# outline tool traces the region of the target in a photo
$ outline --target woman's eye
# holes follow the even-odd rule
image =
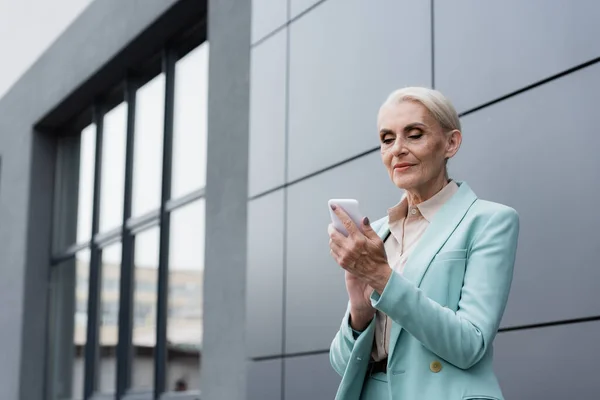
[[[424,135],[420,133],[418,134],[410,135],[409,138],[412,139],[418,139],[422,137]]]
[[[383,138],[382,143],[383,143],[387,145],[392,144],[394,141],[394,139],[388,138],[384,139]]]

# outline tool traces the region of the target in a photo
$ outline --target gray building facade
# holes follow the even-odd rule
[[[340,324],[347,302],[342,271],[329,256],[326,229],[329,221],[328,198],[354,197],[371,220],[380,217],[401,198],[381,165],[375,121],[379,105],[394,88],[417,85],[437,88],[452,100],[460,113],[464,137],[462,149],[449,165],[452,178],[467,182],[480,197],[510,205],[521,214],[521,232],[511,296],[495,345],[496,370],[507,399],[597,399],[596,361],[599,354],[600,320],[597,215],[594,210],[600,164],[595,106],[600,81],[599,6],[594,0],[423,1],[365,0],[172,0],[98,0],[93,2],[0,101],[0,301],[4,306],[0,314],[0,399],[79,399],[333,399],[340,378],[329,365],[328,347]],[[116,309],[109,305],[104,284],[110,251],[117,253]],[[113,179],[117,180],[116,225],[105,228],[104,204]],[[149,297],[138,293],[140,272],[149,253],[153,255]],[[143,113],[147,89],[160,80],[159,107]],[[187,300],[186,289],[197,296],[201,311],[174,300],[174,282],[182,282],[177,292]],[[195,100],[180,94],[203,79],[202,65],[207,66],[205,92]],[[79,237],[84,186],[90,193],[85,237]],[[120,164],[106,161],[115,136],[122,142]],[[205,62],[185,69],[184,60],[199,51],[210,55]],[[188,374],[184,392],[175,394],[178,378],[170,372]],[[204,135],[201,141],[179,142],[183,131]],[[84,153],[84,132],[94,130],[92,151]],[[191,278],[172,275],[175,267],[188,263]],[[135,182],[149,181],[150,195],[140,196]],[[83,261],[85,283],[79,286],[76,261]],[[137,206],[136,199],[155,196],[150,206]],[[159,147],[151,146],[155,126],[159,127]],[[184,282],[204,282],[199,291]],[[77,286],[85,295],[79,307]],[[190,259],[174,257],[191,250]]]

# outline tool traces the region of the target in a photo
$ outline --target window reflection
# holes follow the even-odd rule
[[[89,285],[90,253],[88,249],[87,249],[76,254],[76,264],[75,311],[75,325],[74,342],[77,347],[83,348],[85,346],[87,335],[87,318],[88,296]]]
[[[203,295],[205,219],[205,203],[203,199],[172,212],[171,219],[169,278],[168,321],[167,329],[168,347],[168,386],[173,390],[183,382],[191,389],[199,389],[200,357],[203,329]]]
[[[92,205],[93,196],[94,170],[96,134],[96,126],[93,124],[81,131],[79,158],[79,173],[78,196],[77,231],[77,242],[80,243],[89,240],[91,233]]]
[[[176,68],[173,151],[172,198],[175,198],[206,186],[206,149],[207,115],[208,63],[208,42],[206,42],[177,62]]]
[[[158,208],[160,204],[161,186],[163,142],[164,118],[165,75],[161,74],[149,82],[137,91],[136,102],[136,114],[134,156],[132,216],[138,216]]]
[[[123,207],[125,168],[126,130],[127,104],[122,103],[107,114],[104,119],[102,155],[101,203],[100,212],[100,231],[103,232],[111,229],[117,227],[122,224],[123,214]]]
[[[102,262],[100,294],[101,299],[99,313],[99,342],[100,346],[99,379],[99,391],[106,393],[111,393],[115,391],[116,379],[116,349],[118,342],[118,326],[119,304],[120,293],[119,292],[121,265],[121,244],[117,243],[109,246],[102,250]]]
[[[68,301],[63,297],[59,307],[72,310],[73,335],[71,339],[74,350],[72,354],[72,366],[70,390],[71,390],[70,396],[63,392],[67,387],[58,387],[56,393],[58,398],[66,398],[81,399],[83,394],[84,374],[84,355],[86,342],[88,315],[88,301],[90,252],[86,249],[76,254],[75,259],[69,261],[62,265],[55,267],[62,269],[59,273],[63,280],[61,292],[68,297]],[[60,319],[56,322],[59,332],[69,326],[68,322],[62,322]],[[54,380],[60,384],[62,382],[67,382],[67,376],[60,379]],[[73,286],[66,285],[67,282],[73,282]],[[60,347],[55,351],[62,352]]]
[[[133,389],[152,389],[154,381],[154,358],[156,343],[156,320],[157,298],[159,247],[159,228],[155,227],[138,234],[135,239],[135,255],[134,259],[135,273],[133,333],[134,358],[132,375]]]

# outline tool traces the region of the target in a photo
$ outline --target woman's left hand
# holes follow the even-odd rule
[[[381,295],[388,281],[392,271],[388,263],[383,241],[371,227],[368,218],[364,217],[362,224],[362,232],[345,212],[340,207],[333,205],[332,208],[335,213],[340,219],[349,234],[347,237],[340,233],[331,224],[328,230],[330,238],[330,252],[338,264],[347,271],[367,283]]]

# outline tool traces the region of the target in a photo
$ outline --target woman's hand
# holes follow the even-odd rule
[[[371,306],[370,300],[371,288],[375,289],[378,293],[382,293],[392,272],[388,264],[383,242],[371,227],[367,218],[364,219],[360,230],[342,209],[333,205],[332,208],[344,225],[349,234],[347,238],[330,225],[328,230],[330,238],[330,251],[337,263],[346,270],[346,284],[350,299],[351,307],[361,314],[368,311]]]
[[[349,272],[345,270],[345,277],[346,287],[350,303],[350,324],[353,329],[359,331],[363,331],[368,325],[376,312],[372,305],[370,298],[373,291],[373,288]]]

